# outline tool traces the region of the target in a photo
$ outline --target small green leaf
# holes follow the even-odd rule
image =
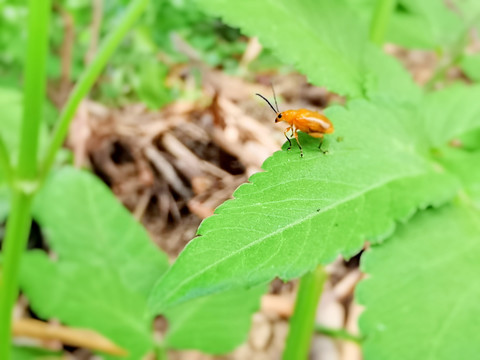
[[[66,324],[95,329],[121,347],[127,349],[130,354],[129,359],[139,359],[153,347],[150,332],[151,320],[146,315],[144,298],[130,290],[126,287],[115,268],[110,268],[92,265],[85,266],[71,262],[52,262],[42,251],[32,251],[24,255],[23,264],[20,279],[22,289],[27,296],[35,312],[43,318],[57,318]]]
[[[480,82],[480,54],[475,54],[473,55],[465,55],[462,59],[460,63],[460,65],[462,69],[466,74],[469,78],[476,82]]]
[[[474,209],[458,206],[449,206],[441,209],[424,211],[396,232],[395,236],[382,244],[371,248],[362,259],[362,268],[371,276],[360,284],[357,293],[358,301],[367,307],[360,319],[361,332],[367,337],[363,344],[365,360],[454,359],[476,359],[480,353],[479,326],[480,308],[477,303],[480,296],[480,285],[478,281],[480,250],[480,213]]]
[[[457,84],[441,90],[427,95],[420,111],[423,121],[419,121],[417,128],[420,124],[424,124],[426,136],[430,139],[429,144],[435,147],[440,147],[445,145],[451,140],[472,130],[480,128],[480,103],[478,100],[480,97],[480,85],[471,86],[461,84]],[[417,130],[412,129],[412,132]]]
[[[136,89],[138,93],[140,100],[144,102],[150,109],[157,109],[171,101],[171,96],[166,84],[166,79],[168,68],[157,60],[153,59],[142,61],[139,72]]]
[[[170,324],[165,340],[166,347],[180,349],[194,349],[213,354],[221,354],[229,352],[246,340],[251,323],[251,315],[259,309],[260,296],[266,292],[266,286],[260,286],[246,290],[236,290],[204,297],[192,301],[169,309],[165,314]]]
[[[297,148],[276,153],[264,163],[265,172],[252,175],[249,184],[242,185],[234,194],[235,199],[225,203],[216,210],[214,215],[203,222],[198,232],[199,236],[188,244],[175,263],[157,284],[150,298],[150,308],[164,309],[189,299],[246,285],[251,286],[269,281],[276,276],[286,279],[299,277],[320,263],[328,263],[340,254],[351,256],[361,248],[365,239],[381,240],[393,230],[396,220],[405,220],[419,207],[440,203],[454,194],[459,185],[458,181],[437,165],[430,162],[419,153],[417,146],[422,145],[422,132],[412,132],[418,125],[414,112],[400,109],[396,106],[370,104],[363,101],[351,102],[348,109],[337,107],[328,109],[326,113],[335,125],[336,130],[324,147],[329,152],[325,154],[318,150],[318,140],[305,135],[300,138],[306,154],[302,159]]]
[[[60,360],[65,359],[60,352],[55,352],[45,349],[35,347],[27,346],[13,346],[12,349],[12,360]]]
[[[438,159],[448,170],[456,175],[461,181],[463,186],[462,189],[465,193],[473,202],[477,207],[477,209],[480,209],[480,165],[480,152],[469,152],[453,148],[449,149],[444,149]]]
[[[454,12],[458,14],[465,24],[474,25],[478,26],[480,23],[480,3],[476,0],[453,0],[451,3],[451,8]],[[450,3],[445,3],[448,5]]]
[[[89,173],[71,168],[64,168],[50,178],[36,199],[32,216],[42,225],[42,230],[46,233],[49,243],[62,260],[75,262],[81,264],[116,269],[126,285],[146,296],[150,291],[155,281],[164,273],[168,266],[168,260],[165,254],[155,246],[144,229],[119,202],[101,181]]]
[[[439,46],[426,19],[419,14],[409,13],[410,12],[397,11],[392,15],[387,34],[387,40],[396,44],[409,48],[431,49],[435,49]]]
[[[2,110],[0,122],[0,134],[9,152],[11,164],[16,164],[18,156],[20,136],[20,128],[22,115],[23,99],[22,93],[17,89],[10,87],[0,87],[0,107]],[[42,125],[40,133],[40,155],[46,144],[46,127]],[[52,115],[51,107],[45,105],[45,118]]]
[[[7,217],[10,210],[10,191],[6,184],[0,181],[0,222],[1,222],[5,221]]]
[[[443,1],[433,0],[398,0],[397,11],[393,14],[388,34],[388,40],[406,47],[417,48],[435,49],[441,47],[453,47],[464,35],[469,23],[463,19],[456,13],[447,7]]]
[[[263,45],[272,49],[279,59],[285,63],[294,65],[298,70],[307,75],[310,81],[319,86],[325,86],[331,91],[351,97],[390,97],[400,100],[417,100],[420,90],[414,85],[409,76],[394,59],[388,57],[368,41],[368,24],[362,20],[346,5],[346,1],[310,0],[291,1],[287,0],[248,0],[227,2],[220,0],[199,0],[206,10],[217,16],[221,16],[228,23],[239,28],[248,35],[258,37]]]

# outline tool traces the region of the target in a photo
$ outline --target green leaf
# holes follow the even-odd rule
[[[165,271],[168,266],[167,257],[152,242],[144,229],[128,212],[101,181],[89,173],[71,168],[64,168],[50,177],[36,199],[33,215],[40,224],[55,255],[60,260],[54,263],[41,253],[27,254],[21,278],[21,287],[31,302],[34,310],[44,318],[54,317],[70,325],[83,326],[97,330],[130,352],[130,359],[138,359],[153,347],[150,331],[152,316],[147,313],[145,299],[154,283]]]
[[[409,48],[418,48],[452,52],[465,41],[468,29],[480,21],[480,7],[477,0],[453,0],[449,2],[434,0],[396,0],[397,6],[390,19],[386,36],[388,41]],[[369,22],[378,0],[345,0],[355,12],[364,21]]]
[[[462,69],[469,78],[476,82],[480,82],[480,54],[476,54],[472,55],[465,55],[462,59],[460,63],[460,65]]]
[[[427,95],[420,110],[426,134],[430,141],[428,143],[435,147],[439,147],[445,145],[451,140],[472,130],[480,128],[480,103],[478,100],[480,97],[480,85],[471,86],[465,85],[458,84]]]
[[[221,0],[199,0],[200,4],[208,11],[223,18],[225,22],[238,27],[248,35],[258,37],[263,45],[272,49],[279,59],[288,64],[293,64],[298,70],[307,75],[310,81],[319,86],[325,86],[331,91],[351,97],[373,96],[393,97],[399,100],[414,100],[418,98],[419,90],[413,83],[408,75],[395,60],[384,54],[368,41],[368,24],[360,19],[343,1],[313,0],[290,1],[286,0],[250,0],[226,2]]]
[[[476,0],[453,0],[451,4],[454,12],[458,13],[462,20],[466,23],[476,25],[478,26],[480,22],[480,3]]]
[[[0,134],[9,152],[11,163],[15,164],[18,157],[20,134],[20,129],[22,113],[23,99],[22,93],[17,89],[9,87],[0,87],[0,108],[2,109],[2,113],[0,121]],[[42,126],[40,133],[40,154],[45,147],[47,134],[45,126]],[[45,106],[45,119],[49,119],[54,112],[51,110],[51,106]]]
[[[443,1],[433,0],[399,0],[397,10],[393,15],[387,36],[389,40],[406,47],[434,49],[440,47],[453,47],[465,34],[468,23],[452,10],[448,8]]]
[[[431,49],[435,49],[441,44],[438,44],[426,19],[422,15],[402,11],[398,11],[393,14],[387,33],[387,41],[409,48]]]
[[[165,254],[153,244],[146,231],[117,200],[105,184],[89,173],[71,168],[64,168],[51,177],[36,199],[32,216],[41,224],[43,230],[46,234],[50,245],[62,260],[75,262],[89,266],[97,266],[115,269],[127,286],[146,296],[157,279],[164,273],[168,266],[168,260]]]
[[[453,141],[453,145],[457,144],[461,146],[462,149],[469,151],[475,151],[480,149],[480,128],[476,128],[463,134]]]
[[[17,161],[18,153],[22,104],[22,93],[12,88],[5,88],[0,88],[0,106],[2,109],[2,119],[0,122],[0,134],[10,152],[10,161]]]
[[[361,332],[367,337],[363,344],[365,360],[452,359],[475,359],[480,352],[480,342],[478,342],[480,309],[478,302],[480,295],[480,285],[478,281],[480,250],[480,213],[470,208],[458,206],[450,206],[437,210],[428,210],[415,217],[407,226],[402,226],[392,239],[379,246],[373,246],[362,258],[362,268],[371,276],[360,284],[357,293],[358,301],[367,307],[360,319]]]
[[[221,354],[229,352],[246,340],[247,335],[251,325],[251,316],[259,307],[260,297],[267,291],[264,285],[246,290],[236,290],[204,297],[192,301],[169,309],[165,314],[170,324],[165,340],[166,347],[180,349],[194,349],[213,354]]]
[[[5,221],[7,217],[10,210],[10,191],[6,184],[0,182],[0,222],[1,222]]]
[[[438,156],[438,161],[442,163],[442,165],[457,176],[462,181],[462,190],[475,205],[480,210],[480,167],[478,166],[480,163],[480,152],[469,152],[458,149],[451,148],[449,149],[444,149]]]
[[[142,62],[140,68],[136,89],[141,100],[151,109],[157,109],[168,103],[171,99],[170,93],[166,85],[166,79],[168,68],[163,64],[154,59],[150,59]]]
[[[40,251],[32,251],[24,255],[23,264],[20,279],[22,289],[27,296],[35,312],[43,318],[57,318],[66,324],[94,329],[101,333],[118,345],[128,350],[130,355],[128,359],[139,359],[153,348],[150,332],[151,320],[146,315],[145,306],[145,299],[128,288],[123,282],[115,268],[109,268],[90,264],[86,266],[79,263],[61,261],[55,262],[49,260],[46,254]]]
[[[45,349],[35,347],[23,346],[24,347],[17,346],[13,346],[12,349],[12,360],[59,360],[63,359],[61,352],[55,352]]]
[[[362,246],[365,239],[380,240],[392,231],[396,220],[405,220],[419,207],[441,202],[454,195],[459,182],[437,165],[431,163],[417,152],[417,144],[422,145],[421,132],[411,132],[418,124],[413,111],[402,110],[395,106],[370,104],[364,101],[351,102],[348,109],[337,107],[327,109],[326,114],[334,123],[336,131],[324,146],[329,151],[325,156],[318,148],[318,140],[305,135],[300,138],[305,150],[305,158],[300,158],[298,148],[276,153],[263,164],[265,172],[252,175],[249,184],[242,185],[234,194],[235,199],[225,203],[216,210],[214,215],[203,222],[198,232],[199,236],[188,244],[175,263],[157,284],[150,298],[150,308],[163,309],[189,299],[246,285],[256,285],[270,280],[277,276],[288,279],[299,277],[320,263],[327,263],[340,254],[347,256],[355,254]]]

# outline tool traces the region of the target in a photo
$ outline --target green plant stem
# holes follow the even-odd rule
[[[10,359],[11,337],[11,315],[14,304],[18,294],[18,276],[20,265],[22,255],[26,246],[31,222],[30,212],[33,195],[16,190],[13,195],[11,210],[6,229],[6,233],[2,249],[3,264],[1,277],[0,310],[0,359]]]
[[[374,43],[379,46],[383,45],[384,40],[392,12],[394,11],[396,4],[396,0],[378,0],[374,11],[370,28],[370,40]]]
[[[0,135],[0,170],[5,177],[7,181],[10,186],[12,185],[13,175],[13,170],[10,163],[10,160],[6,145],[5,144],[2,137]]]
[[[454,44],[449,51],[444,51],[444,53],[447,53],[449,58],[447,62],[442,64],[436,68],[434,73],[425,85],[425,89],[428,91],[434,90],[436,83],[441,80],[445,78],[450,68],[459,64],[462,59],[464,55],[464,49],[468,42],[469,36],[469,31],[471,27],[476,21],[477,17],[475,17],[469,25],[465,26],[465,30],[460,34]]]
[[[156,343],[155,346],[155,359],[158,360],[167,360],[168,358],[167,351],[165,345],[162,343]]]
[[[45,74],[46,62],[48,51],[48,34],[51,2],[48,0],[29,1],[28,40],[25,65],[25,82],[23,102],[23,115],[20,138],[20,143],[18,167],[17,171],[19,176],[22,180],[27,179],[31,180],[35,178],[37,174],[37,156],[39,136],[39,132],[43,115],[43,108],[45,100],[46,84]]]
[[[451,60],[437,68],[432,76],[427,82],[425,85],[425,90],[430,91],[434,90],[435,86],[440,80],[445,79],[446,76],[449,70],[450,69],[461,61],[463,57],[463,54],[453,54],[453,58]]]
[[[298,360],[307,359],[310,347],[311,340],[314,327],[314,319],[319,299],[323,289],[324,284],[327,278],[327,274],[324,268],[320,265],[312,272],[305,275],[301,278],[296,300],[294,313],[290,320],[290,328],[283,356],[283,360]]]
[[[69,126],[81,101],[90,90],[100,73],[102,71],[111,55],[127,32],[143,11],[148,4],[148,0],[135,0],[129,6],[123,18],[116,28],[110,33],[101,46],[100,50],[79,80],[72,92],[61,114],[52,139],[41,168],[41,182],[45,178],[54,162],[56,154],[61,146],[67,134]]]
[[[361,344],[362,340],[361,336],[354,335],[348,332],[344,329],[334,329],[317,324],[316,326],[315,324],[315,332],[334,338],[346,340],[354,342],[358,344]]]
[[[30,210],[33,197],[36,190],[35,180],[37,175],[37,157],[39,133],[42,119],[46,87],[46,59],[48,51],[48,34],[51,4],[50,0],[30,0],[29,5],[28,28],[28,38],[25,65],[25,78],[22,123],[20,133],[20,148],[17,168],[11,180],[13,191],[12,204],[6,227],[6,233],[2,247],[3,263],[0,286],[0,359],[10,360],[11,336],[11,317],[12,309],[18,293],[18,276],[22,254],[25,248],[31,224]]]

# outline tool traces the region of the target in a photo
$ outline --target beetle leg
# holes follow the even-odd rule
[[[285,136],[289,143],[289,146],[287,150],[290,150],[291,148],[291,144],[292,146],[290,138],[287,136],[287,132],[291,130],[293,128],[289,127],[287,128],[286,128],[284,132],[284,136]],[[293,130],[292,131],[293,133]]]
[[[324,150],[323,151],[322,146],[324,142],[324,138],[323,135],[320,139],[319,150],[322,151],[323,154],[327,154],[328,152],[328,150]]]
[[[320,139],[319,146],[318,145],[319,150],[323,152],[325,155],[328,151],[327,150],[323,151],[321,147],[322,147],[324,139],[324,134],[322,133],[310,133],[310,137],[311,136],[315,138],[319,138]]]
[[[302,158],[303,156],[303,152],[302,147],[300,143],[298,138],[298,134],[297,129],[294,133],[295,138],[299,147],[301,155]]]
[[[318,149],[324,153],[324,154],[327,152],[322,150],[322,146],[324,141],[324,137],[323,136],[319,137],[320,139]]]
[[[322,151],[323,155],[324,154],[328,153],[328,150],[322,150],[322,144],[323,146],[324,139],[322,136],[320,139],[319,147],[318,147],[320,151]]]

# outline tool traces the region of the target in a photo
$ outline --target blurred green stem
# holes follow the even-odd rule
[[[31,223],[30,211],[33,195],[27,194],[15,189],[12,199],[11,211],[8,219],[4,241],[2,249],[3,264],[0,285],[1,285],[0,298],[0,359],[10,359],[11,337],[11,316],[13,307],[18,294],[18,276],[22,255],[24,251],[28,237]]]
[[[162,343],[156,343],[155,346],[155,359],[158,360],[166,360],[168,359],[167,352],[165,345]]]
[[[428,91],[431,91],[435,89],[435,85],[440,81],[445,79],[449,70],[456,65],[461,61],[463,57],[463,53],[458,54],[451,54],[452,58],[448,61],[436,68],[432,76],[425,85],[425,89]]]
[[[477,22],[478,16],[476,16],[469,21],[465,26],[465,30],[461,32],[451,48],[443,50],[443,58],[441,57],[438,65],[434,73],[427,83],[425,84],[425,88],[427,91],[431,91],[435,89],[435,85],[440,81],[445,79],[448,73],[449,69],[459,64],[463,58],[464,54],[464,50],[469,41],[469,32],[472,26]]]
[[[396,0],[377,0],[377,3],[373,15],[370,28],[370,40],[378,46],[382,46],[384,41],[386,32],[389,24],[391,15],[395,8],[396,4]]]
[[[344,329],[335,329],[329,328],[318,324],[316,325],[315,326],[315,332],[324,335],[334,338],[339,339],[341,339],[354,342],[358,344],[361,344],[362,340],[361,336],[354,335],[348,332]]]
[[[296,300],[294,313],[290,320],[290,328],[283,356],[283,360],[303,360],[307,359],[310,348],[311,339],[314,328],[316,310],[323,288],[328,276],[323,266],[319,265],[313,272],[306,274],[301,278]]]
[[[56,154],[60,148],[67,134],[69,126],[81,101],[90,90],[99,75],[105,66],[108,60],[129,29],[142,13],[148,4],[148,0],[134,0],[130,5],[121,21],[118,25],[107,37],[102,44],[99,51],[79,80],[72,92],[61,114],[50,145],[46,153],[46,156],[42,164],[41,173],[41,181],[44,180],[54,162]]]
[[[0,170],[1,172],[5,177],[7,181],[10,186],[12,185],[13,175],[13,170],[10,163],[10,160],[6,145],[5,144],[2,137],[0,135]]]
[[[49,0],[29,0],[28,36],[25,66],[23,108],[23,114],[20,134],[20,145],[18,163],[15,175],[11,174],[11,184],[13,188],[12,204],[6,227],[6,233],[2,247],[3,259],[3,266],[0,284],[0,359],[10,360],[11,336],[11,316],[14,303],[18,294],[18,276],[22,254],[25,248],[31,224],[30,210],[33,197],[36,190],[37,162],[39,131],[42,119],[46,88],[46,62],[48,50],[48,34],[51,4]]]

